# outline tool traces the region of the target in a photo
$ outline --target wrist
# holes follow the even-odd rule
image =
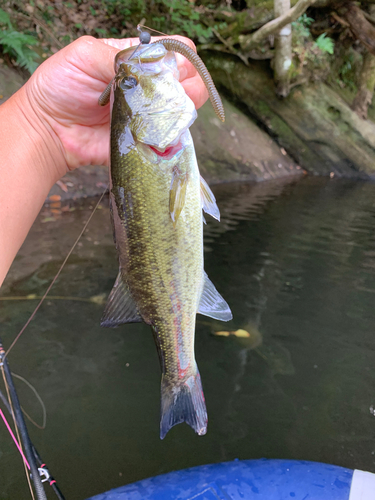
[[[66,171],[58,147],[46,128],[28,102],[24,86],[13,96],[0,107],[0,125],[1,129],[0,140],[0,253],[0,286],[9,267],[46,198],[51,187]]]
[[[23,87],[6,102],[3,106],[8,105],[4,110],[9,121],[10,128],[16,125],[18,132],[15,138],[17,142],[21,142],[20,161],[26,158],[36,178],[40,178],[45,189],[49,189],[67,172],[67,167],[62,149],[58,139],[52,128],[34,103],[32,98],[29,97],[29,83],[27,82]]]

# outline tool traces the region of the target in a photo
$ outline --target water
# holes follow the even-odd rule
[[[104,305],[76,299],[108,294],[118,271],[106,204],[96,213],[90,227],[50,294],[54,297],[72,297],[68,299],[49,298],[9,356],[11,368],[35,385],[47,406],[48,420],[45,431],[29,426],[32,439],[69,500],[80,500],[108,489],[152,475],[191,466],[239,458],[289,458],[321,461],[353,468],[375,471],[375,306],[375,184],[310,178],[290,184],[274,183],[217,186],[215,192],[222,215],[222,223],[209,220],[205,230],[205,270],[233,309],[234,320],[227,325],[198,315],[196,338],[196,355],[203,382],[209,417],[208,435],[198,438],[186,424],[173,428],[163,442],[159,438],[159,406],[160,372],[150,329],[141,323],[109,331],[98,326]],[[88,216],[93,202],[89,200],[72,212],[52,214],[45,208],[14,264],[0,296],[42,295]],[[0,499],[29,498],[21,461],[4,427],[0,424]],[[7,347],[37,304],[36,300],[0,301],[1,337]],[[40,423],[42,412],[29,388],[16,380],[22,405]],[[250,341],[213,336],[214,331],[246,329],[256,338]]]

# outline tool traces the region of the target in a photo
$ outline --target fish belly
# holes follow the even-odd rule
[[[111,192],[115,237],[119,258],[121,274],[143,320],[151,325],[158,350],[162,370],[161,435],[162,439],[170,428],[178,423],[185,421],[200,434],[206,433],[207,417],[203,393],[194,355],[194,338],[196,314],[203,284],[203,250],[202,217],[200,193],[200,178],[193,146],[188,146],[176,164],[171,160],[155,164],[148,161],[136,149],[112,159],[111,172],[112,183]],[[172,176],[177,170],[187,181],[185,203],[175,225],[171,219],[169,198]]]

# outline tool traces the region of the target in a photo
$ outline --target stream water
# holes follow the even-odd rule
[[[32,440],[69,500],[81,500],[106,490],[153,475],[197,465],[234,459],[268,457],[312,460],[375,471],[375,184],[310,178],[289,183],[236,184],[217,186],[214,190],[222,216],[221,224],[210,219],[205,229],[205,269],[232,309],[234,318],[228,325],[197,315],[196,355],[202,378],[209,417],[208,435],[198,438],[187,425],[177,425],[162,442],[159,438],[160,370],[151,332],[145,324],[134,324],[112,330],[99,327],[105,296],[109,293],[118,271],[106,201],[98,211],[45,303],[8,357],[12,370],[34,384],[46,405],[48,417],[45,431],[29,426]],[[36,299],[22,300],[15,298],[44,292],[88,216],[94,201],[89,199],[73,211],[43,210],[15,261],[0,294],[0,337],[8,347],[37,304]],[[20,457],[2,423],[0,427],[0,499],[7,500],[29,498]],[[16,379],[22,406],[40,424],[43,415],[30,388]],[[249,331],[250,339],[214,336],[216,331],[241,329]]]

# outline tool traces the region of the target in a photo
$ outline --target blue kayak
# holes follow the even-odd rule
[[[289,460],[261,459],[257,460],[243,460],[200,466],[153,477],[94,496],[87,500],[375,500],[375,474],[316,462]]]

